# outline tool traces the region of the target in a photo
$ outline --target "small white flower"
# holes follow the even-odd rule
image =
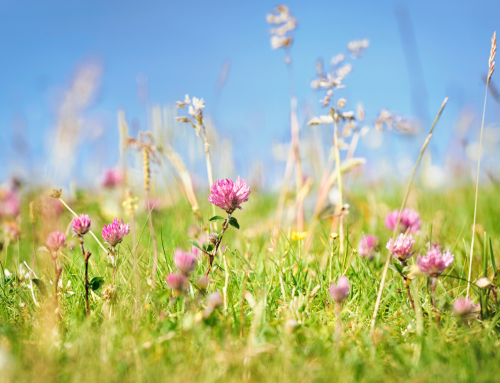
[[[345,58],[344,54],[340,53],[332,58],[331,61],[332,65],[335,66],[337,65],[345,59]]]
[[[6,277],[8,278],[12,276],[12,272],[11,274],[8,269],[5,269],[4,271],[5,277]]]
[[[349,149],[349,145],[345,142],[343,138],[339,138],[338,140],[339,150],[345,150]]]
[[[273,35],[271,38],[271,46],[273,50],[278,49],[282,47],[288,47],[291,45],[292,41],[292,37],[288,37],[280,36]]]
[[[363,137],[364,136],[369,132],[370,128],[371,127],[365,126],[360,130],[360,135]]]
[[[189,116],[190,114],[193,118],[194,117],[196,116],[196,112],[192,105],[190,105],[188,109]]]
[[[185,123],[190,122],[190,119],[186,117],[182,116],[178,117],[175,117],[176,121],[180,122],[184,122]]]
[[[350,73],[352,69],[352,65],[350,64],[346,64],[338,69],[336,73],[338,77],[342,78],[341,79],[345,77]]]
[[[333,119],[331,116],[327,115],[323,115],[318,117],[314,117],[306,124],[309,125],[330,124],[333,123]]]
[[[184,108],[188,105],[186,103],[178,101],[176,101],[177,107],[178,108]]]
[[[199,99],[195,97],[193,97],[192,101],[194,109],[197,111],[203,109],[205,107],[203,98]]]
[[[321,80],[319,79],[314,79],[316,80],[312,80],[310,86],[311,84],[311,88],[316,90],[317,89],[321,86],[320,85]]]
[[[185,96],[185,98],[184,103],[186,104],[190,104],[191,102],[190,98],[189,97],[187,93]]]
[[[357,108],[357,112],[358,120],[363,122],[365,114],[363,106],[361,103],[358,103]]]
[[[476,281],[476,285],[480,288],[485,288],[491,285],[491,281],[487,278],[483,277],[484,278],[481,278]]]
[[[347,102],[345,98],[340,98],[338,101],[337,105],[337,109],[339,109],[343,108],[346,104],[346,102]]]
[[[349,42],[347,47],[350,52],[355,56],[360,57],[369,45],[369,40],[365,39],[361,40],[353,41]]]
[[[267,13],[266,18],[267,23],[271,24],[275,24],[276,16],[272,14],[268,14]]]

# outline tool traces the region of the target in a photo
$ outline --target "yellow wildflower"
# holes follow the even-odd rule
[[[303,232],[293,231],[291,234],[291,239],[295,241],[303,240],[307,235],[307,232]]]

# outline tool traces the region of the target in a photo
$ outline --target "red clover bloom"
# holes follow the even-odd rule
[[[386,246],[386,247],[393,256],[397,259],[403,262],[407,262],[405,261],[412,256],[414,252],[411,252],[412,247],[415,243],[415,239],[410,235],[406,237],[401,232],[394,242],[392,238],[390,238]]]
[[[338,280],[337,284],[336,286],[333,282],[330,286],[329,292],[331,297],[336,303],[340,303],[348,297],[350,290],[350,285],[347,277],[343,276],[341,276]]]
[[[402,232],[416,233],[420,230],[422,223],[419,214],[415,211],[411,209],[404,209],[402,212],[398,230]],[[393,230],[396,226],[399,214],[399,210],[392,210],[386,217],[385,221],[385,225],[388,229]]]
[[[181,292],[186,290],[188,281],[187,277],[183,274],[179,273],[169,273],[167,277],[167,282],[170,287],[177,292]]]
[[[361,257],[369,257],[370,261],[373,257],[373,254],[378,244],[378,237],[374,235],[365,235],[367,236],[363,236],[359,243],[358,248],[358,252]]]
[[[435,278],[442,274],[452,263],[454,259],[454,255],[447,249],[443,254],[437,247],[432,247],[428,252],[426,257],[418,256],[418,265],[422,272],[424,272],[427,276]]]
[[[91,222],[88,215],[84,214],[81,214],[78,218],[74,218],[72,222],[72,228],[74,233],[78,236],[82,236],[88,232],[90,230]]]
[[[473,301],[467,298],[459,298],[454,302],[453,307],[455,314],[461,316],[459,317],[465,318],[469,316],[475,309],[475,304],[474,306]]]
[[[213,311],[224,303],[222,295],[219,291],[215,291],[215,292],[208,295],[207,298],[207,305],[203,313],[203,317],[208,318]]]
[[[15,217],[19,215],[20,211],[20,198],[19,194],[16,189],[13,188],[4,194],[0,195],[0,215],[2,216]]]
[[[201,290],[206,290],[209,284],[209,278],[205,276],[201,277],[196,281],[196,287],[197,287]]]
[[[130,227],[129,229],[130,224],[123,224],[123,218],[121,222],[116,217],[113,222],[108,225],[104,225],[102,232],[102,237],[110,246],[114,247],[121,242],[126,235],[130,232]]]
[[[66,238],[64,234],[59,231],[55,231],[50,233],[48,237],[46,242],[46,246],[53,252],[55,253],[64,246]]]
[[[208,198],[209,202],[210,202],[224,210],[230,215],[235,209],[244,209],[239,205],[242,203],[248,201],[248,197],[251,192],[250,188],[246,184],[239,176],[235,183],[230,179],[217,180],[211,187],[211,194]]]
[[[116,169],[109,169],[105,171],[103,180],[102,181],[102,186],[106,188],[113,188],[120,185],[123,181],[123,176],[120,170]]]
[[[189,252],[185,252],[180,249],[177,249],[174,254],[174,263],[178,270],[185,275],[190,274],[194,269],[196,265],[197,258]]]
[[[223,299],[222,295],[219,291],[215,291],[215,292],[208,295],[207,298],[207,305],[212,307],[215,308],[221,306],[223,303]]]

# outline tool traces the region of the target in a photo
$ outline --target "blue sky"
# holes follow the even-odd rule
[[[206,112],[212,114],[221,133],[232,139],[236,155],[236,171],[245,174],[254,159],[272,162],[271,143],[289,141],[289,106],[288,79],[283,60],[283,51],[271,51],[265,15],[273,10],[276,3],[264,1],[95,1],[20,1],[0,1],[0,48],[2,52],[0,102],[1,176],[6,177],[20,165],[31,166],[42,163],[47,153],[47,134],[55,123],[54,102],[82,60],[96,57],[103,65],[104,71],[99,95],[86,114],[98,116],[104,130],[103,166],[112,166],[117,160],[115,115],[118,108],[124,108],[129,118],[138,120],[143,129],[146,125],[146,110],[137,99],[137,75],[148,77],[151,103],[170,104],[188,94],[206,98]],[[345,52],[347,41],[366,38],[370,40],[370,46],[364,57],[353,62],[354,69],[345,82],[347,87],[338,95],[345,97],[352,108],[360,101],[364,104],[368,120],[373,120],[383,107],[406,116],[416,114],[412,103],[410,79],[395,14],[396,7],[407,6],[415,33],[423,77],[418,84],[428,93],[423,102],[427,115],[432,119],[446,95],[450,100],[433,142],[437,160],[443,161],[460,111],[467,106],[480,114],[485,88],[480,76],[486,72],[492,32],[499,29],[500,1],[423,1],[413,2],[383,1],[291,1],[286,4],[299,22],[292,51],[294,84],[301,108],[308,103],[318,112],[320,94],[311,90],[309,84],[314,77],[316,60],[321,57],[327,61],[338,52]],[[231,60],[231,68],[226,86],[216,102],[215,86],[222,66],[226,60]],[[419,137],[392,140],[392,145],[399,145],[417,152],[423,139]],[[11,142],[19,142],[19,137],[27,139],[23,161],[17,161]],[[487,110],[487,122],[499,121],[500,109],[491,98]],[[376,155],[366,148],[367,157]]]

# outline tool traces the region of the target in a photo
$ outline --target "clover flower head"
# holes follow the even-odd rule
[[[428,252],[426,256],[422,257],[419,254],[417,261],[419,267],[427,276],[435,278],[442,274],[452,263],[454,259],[454,255],[447,249],[443,254],[437,247],[432,247]]]
[[[14,217],[18,216],[20,212],[20,197],[19,193],[16,189],[12,189],[0,195],[0,216]]]
[[[82,214],[78,217],[73,219],[72,224],[72,229],[74,233],[78,236],[82,236],[88,232],[90,230],[91,222],[88,215],[84,214]]]
[[[215,308],[221,306],[223,303],[223,299],[222,295],[219,291],[215,291],[215,292],[208,295],[207,298],[207,306],[212,306],[210,307]]]
[[[187,278],[184,274],[178,273],[169,273],[167,277],[167,282],[170,287],[177,292],[181,292],[187,290],[188,279]]]
[[[358,246],[358,254],[362,257],[369,257],[370,261],[373,257],[373,255],[378,244],[378,237],[374,235],[366,235],[361,238],[361,239]]]
[[[410,235],[406,237],[401,232],[394,242],[392,238],[390,238],[386,246],[386,247],[393,256],[400,261],[404,261],[412,256],[414,252],[411,251],[412,247],[415,243],[415,239]]]
[[[415,211],[411,209],[404,209],[402,212],[400,221],[398,229],[401,232],[417,233],[420,229],[422,224],[419,214]],[[385,225],[389,230],[394,230],[396,226],[399,214],[399,210],[392,210],[386,217],[385,221]]]
[[[201,290],[206,290],[209,284],[209,278],[205,276],[201,276],[196,282],[196,286]]]
[[[64,246],[66,238],[64,234],[57,230],[55,231],[50,233],[48,237],[46,242],[46,246],[53,252],[55,253]]]
[[[208,295],[207,298],[207,305],[203,313],[203,317],[208,318],[210,315],[215,309],[223,304],[223,299],[222,295],[219,291],[215,291],[215,292]]]
[[[350,285],[347,277],[343,276],[341,276],[338,280],[337,284],[332,283],[330,286],[329,292],[331,297],[336,303],[340,303],[348,297],[350,290]]]
[[[224,210],[230,215],[237,208],[241,210],[243,209],[240,205],[244,202],[248,201],[248,197],[251,192],[250,188],[246,184],[239,176],[236,182],[234,182],[230,179],[217,180],[211,187],[211,195],[209,195],[208,200],[215,205]]]
[[[189,275],[194,269],[196,265],[197,260],[198,259],[189,252],[182,251],[181,249],[177,249],[174,254],[174,263],[178,270],[184,274]]]
[[[104,176],[102,182],[102,186],[106,188],[114,188],[120,185],[123,181],[123,176],[121,171],[117,169],[109,169],[105,171]]]
[[[453,307],[455,314],[460,316],[464,318],[468,316],[474,311],[475,311],[475,306],[472,300],[467,298],[459,298],[454,302]]]
[[[129,229],[130,224],[123,224],[123,218],[121,222],[116,217],[113,222],[108,225],[104,225],[102,232],[102,237],[110,246],[114,247],[121,242],[126,235],[130,232],[130,227]]]
[[[211,244],[216,245],[216,244],[218,240],[218,234],[216,233],[210,233],[208,236],[208,240]]]

